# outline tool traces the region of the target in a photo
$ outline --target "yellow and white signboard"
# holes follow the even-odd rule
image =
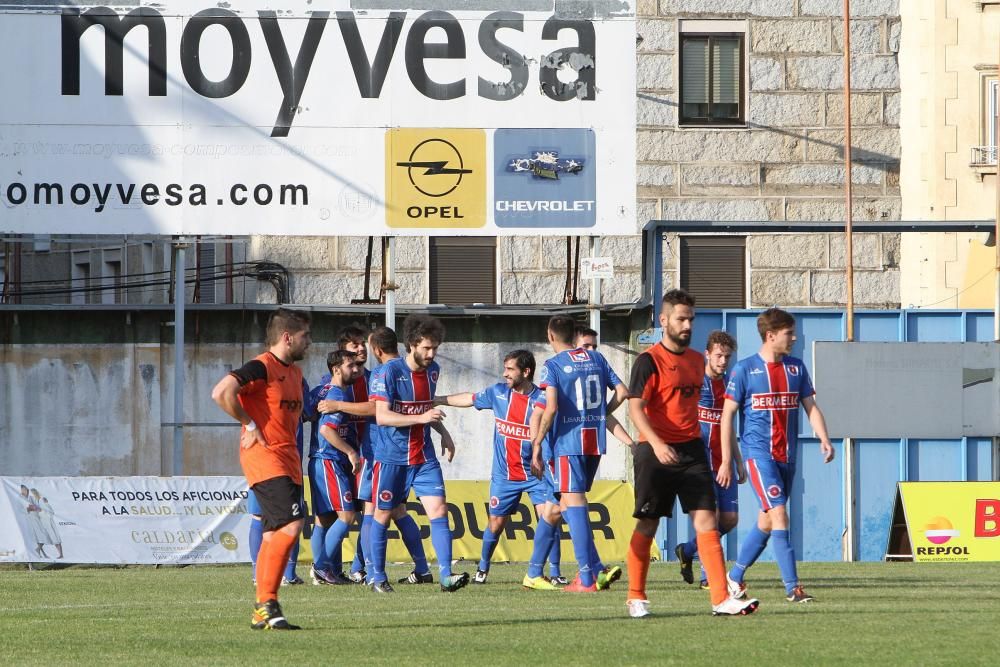
[[[901,500],[914,561],[921,562],[1000,561],[1000,482],[907,482],[898,484],[898,496]]]

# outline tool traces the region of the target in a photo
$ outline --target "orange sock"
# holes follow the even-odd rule
[[[725,566],[719,532],[716,530],[705,532],[696,533],[698,552],[702,565],[705,570],[710,589],[711,601],[713,606],[722,603],[728,596]]]
[[[258,602],[262,602],[273,599],[277,600],[281,579],[291,550],[299,535],[293,536],[279,530],[265,535],[258,556],[256,597]]]
[[[650,562],[650,554],[653,538],[634,530],[630,542],[627,557],[627,566],[629,581],[628,599],[646,600],[645,586]]]

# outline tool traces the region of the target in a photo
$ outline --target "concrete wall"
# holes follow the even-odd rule
[[[987,144],[983,131],[984,76],[995,77],[1000,29],[1000,7],[987,5],[981,12],[976,2],[942,2],[934,0],[908,0],[899,7],[906,27],[900,48],[902,89],[901,135],[903,146],[902,190],[904,195],[903,214],[906,219],[945,220],[979,220],[995,218],[996,166],[977,167],[970,164],[971,147]],[[902,301],[904,305],[940,307],[987,308],[993,306],[994,281],[987,277],[995,263],[995,249],[983,247],[984,234],[906,234],[902,246]]]
[[[17,389],[4,392],[0,398],[0,470],[13,475],[158,475],[170,473],[173,443],[173,348],[168,345],[142,343],[119,345],[0,345],[0,384]],[[258,353],[255,343],[245,348],[231,342],[186,346],[184,474],[241,474],[238,462],[238,427],[210,399],[211,388],[227,372]],[[512,349],[526,347],[534,352],[540,364],[550,353],[543,344],[516,341],[487,343],[446,342],[439,357],[442,368],[439,394],[478,390],[501,380],[503,356]],[[492,463],[492,413],[449,408],[445,422],[457,444],[455,462],[442,464],[447,479],[488,479]],[[625,448],[609,440],[609,454],[601,465],[600,477],[607,479],[625,479],[626,470]],[[308,381],[315,385],[323,374],[326,352],[334,347],[330,342],[315,342],[303,366]],[[636,351],[615,343],[603,347],[614,368],[626,379]],[[617,414],[625,421],[625,408]]]

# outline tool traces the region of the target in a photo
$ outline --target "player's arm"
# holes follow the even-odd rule
[[[243,372],[248,378],[239,377],[234,373],[228,374],[219,381],[212,391],[212,398],[224,412],[244,426],[240,439],[241,448],[248,449],[258,444],[267,447],[267,442],[260,430],[243,408],[239,401],[238,396],[246,378],[248,382],[262,378],[256,377],[262,370],[266,381],[266,369],[264,369],[263,364],[258,361],[259,369],[253,368],[254,377],[250,377],[245,371],[250,367],[252,362],[246,365],[237,372]],[[248,428],[251,424],[253,428]]]
[[[803,398],[801,402],[814,432],[820,440],[821,451],[825,463],[831,462],[834,458],[835,454],[835,450],[829,438],[824,416],[816,402],[814,396]]]
[[[608,403],[607,408],[607,415],[610,416],[620,405],[624,404],[629,397],[629,392],[627,387],[623,383],[619,382],[614,386],[614,395]]]
[[[537,478],[541,479],[544,470],[541,458],[541,444],[553,424],[557,411],[558,393],[555,386],[547,386],[545,390],[545,407],[543,411],[534,410],[529,425],[529,429],[532,436],[532,454],[531,471]]]
[[[731,440],[730,447],[737,474],[737,484],[744,484],[747,480],[746,470],[741,451],[736,437],[734,436]],[[731,431],[735,434],[735,428]]]
[[[727,458],[731,469],[734,452],[740,468],[738,472],[740,484],[745,481],[745,472],[743,471],[742,458],[738,450],[735,437],[734,420],[739,408],[739,403],[732,399],[727,397],[724,402],[720,419],[720,441],[724,444],[721,448],[723,460],[720,466],[720,472],[727,464]]]
[[[430,422],[430,428],[439,434],[442,451],[441,452],[442,456],[447,454],[447,461],[450,462],[453,460],[455,453],[455,445],[452,437],[442,422],[438,421]]]
[[[447,405],[451,407],[466,408],[474,406],[475,395],[472,391],[437,397],[434,400],[434,406]]]
[[[608,413],[606,420],[606,428],[611,434],[623,444],[629,447],[634,447],[635,443],[634,439],[629,435],[627,431],[616,418],[609,414]]]
[[[403,428],[411,426],[429,424],[433,422],[441,421],[446,415],[435,407],[419,415],[405,415],[400,413],[394,412],[386,401],[382,400],[375,401],[376,407],[376,423],[380,426]]]
[[[352,466],[352,473],[357,473],[360,468],[360,459],[356,450],[348,444],[330,424],[330,422],[322,422],[318,433],[336,449],[347,456]]]
[[[339,412],[349,414],[353,416],[372,417],[376,415],[376,408],[373,401],[364,401],[360,402],[325,399],[318,403],[318,411],[322,414],[328,414]]]
[[[661,440],[654,431],[644,409],[648,402],[640,397],[629,397],[628,402],[628,410],[630,418],[640,433],[646,435],[656,457],[664,466],[677,463],[678,459],[674,448]]]

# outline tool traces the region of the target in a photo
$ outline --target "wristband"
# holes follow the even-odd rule
[[[244,425],[245,430],[248,432],[252,432],[256,430],[257,426],[255,422],[251,419],[248,423]]]

